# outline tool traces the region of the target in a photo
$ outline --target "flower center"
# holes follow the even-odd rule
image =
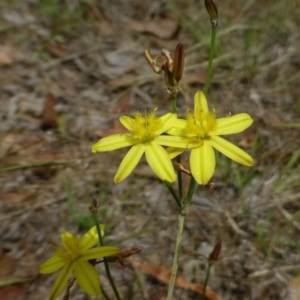
[[[145,113],[143,117],[138,111],[135,115],[135,118],[133,128],[133,133],[140,139],[142,143],[146,143],[152,141],[156,136],[156,134],[157,130],[161,128],[161,121],[160,119],[156,117],[156,110],[158,109],[154,109],[154,111],[149,114]]]
[[[66,250],[64,249],[58,248],[56,254],[62,258],[64,260],[68,262],[71,261],[73,261],[80,256],[81,252],[81,250],[80,243],[78,238],[74,236],[71,236],[64,240],[64,242],[66,246]]]
[[[187,125],[186,129],[188,135],[191,135],[201,140],[209,138],[209,133],[214,130],[216,126],[215,111],[211,112],[205,112],[201,110],[199,111],[195,111],[194,114],[193,114],[188,111],[187,112]]]

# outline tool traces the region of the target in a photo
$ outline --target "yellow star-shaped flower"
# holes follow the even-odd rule
[[[175,136],[161,135],[171,128],[175,122],[177,118],[176,114],[168,113],[160,117],[156,117],[156,108],[152,113],[143,115],[137,112],[134,119],[128,116],[120,116],[120,121],[125,128],[130,132],[128,133],[116,134],[100,139],[97,143],[92,146],[92,152],[101,152],[110,151],[129,146],[132,146],[123,159],[114,178],[115,183],[118,183],[125,179],[131,173],[138,163],[144,153],[147,161],[149,165],[157,176],[164,181],[172,182],[176,180],[176,175],[171,161],[164,147],[162,146],[169,146],[173,147],[178,146],[183,148],[187,148],[187,143],[183,137]]]
[[[108,246],[98,247],[94,247],[98,241],[98,236],[96,226],[94,226],[80,239],[68,232],[63,233],[61,236],[62,243],[64,248],[57,248],[56,254],[39,266],[40,273],[45,274],[56,272],[60,269],[62,269],[56,280],[52,288],[50,295],[50,300],[57,298],[62,292],[66,285],[68,280],[73,272],[80,287],[89,295],[100,295],[100,282],[99,275],[92,264],[88,262],[89,260],[113,255],[120,252],[120,248]],[[104,232],[104,225],[100,225],[102,236]]]
[[[221,135],[234,134],[243,131],[252,124],[253,120],[248,114],[243,113],[228,117],[216,119],[214,110],[210,113],[205,95],[200,90],[195,94],[194,101],[194,112],[193,114],[188,111],[186,120],[182,119],[177,119],[172,127],[166,133],[177,136],[181,136],[189,139],[189,143],[188,147],[192,148],[190,156],[190,166],[192,174],[198,184],[207,184],[214,172],[216,163],[215,158],[214,148],[238,163],[248,166],[253,166],[253,159],[245,152],[233,144],[219,136]],[[169,157],[173,158],[183,152],[185,149],[173,147],[168,149]]]

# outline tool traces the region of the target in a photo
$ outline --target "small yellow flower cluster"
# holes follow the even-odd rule
[[[123,116],[119,119],[122,124],[129,132],[124,134],[116,134],[100,139],[92,148],[92,152],[99,152],[110,151],[129,146],[132,146],[122,161],[120,166],[114,178],[115,183],[119,183],[123,180],[131,173],[138,163],[144,152],[149,165],[157,176],[164,181],[172,182],[176,180],[176,175],[172,164],[171,159],[180,154],[189,148],[191,149],[190,162],[191,173],[198,184],[207,184],[211,178],[215,169],[215,155],[213,147],[233,160],[244,165],[249,166],[253,166],[253,159],[245,152],[233,144],[220,137],[220,135],[234,134],[242,131],[249,127],[253,121],[249,115],[244,113],[238,114],[230,117],[215,119],[216,111],[209,112],[207,101],[205,96],[200,90],[195,94],[194,103],[194,113],[187,111],[187,119],[181,119],[177,118],[176,114],[168,113],[160,117],[156,117],[156,109],[148,115],[143,116],[139,113],[136,114],[134,119],[127,116]]]

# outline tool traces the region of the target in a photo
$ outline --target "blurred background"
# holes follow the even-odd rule
[[[123,299],[165,300],[167,287],[153,271],[159,266],[171,269],[177,226],[177,206],[167,190],[143,160],[125,181],[117,185],[113,184],[113,177],[127,149],[112,152],[91,154],[91,146],[100,138],[123,130],[118,117],[157,108],[159,116],[170,111],[171,105],[162,77],[153,72],[142,54],[146,47],[156,56],[165,48],[173,52],[179,41],[185,45],[185,71],[178,100],[178,115],[184,118],[187,107],[192,109],[194,92],[204,87],[210,44],[211,26],[203,1],[183,0],[126,0],[101,1],[91,0],[2,0],[0,4],[0,285],[0,300],[29,299],[48,299],[50,289],[57,275],[38,275],[38,265],[54,253],[53,245],[60,245],[60,234],[66,230],[80,236],[93,224],[88,208],[94,198],[100,202],[99,221],[106,224],[106,243],[126,249],[141,247],[143,251],[124,263],[124,268],[115,262],[111,269]],[[211,86],[208,94],[209,106],[216,109],[218,117],[244,112],[253,116],[254,124],[243,133],[227,137],[254,157],[255,165],[251,168],[240,165],[217,153],[217,167],[212,180],[215,188],[199,187],[187,214],[178,276],[184,279],[184,285],[176,288],[174,299],[199,299],[207,265],[207,257],[217,242],[222,241],[222,251],[212,270],[209,286],[214,293],[206,299],[286,299],[293,300],[300,299],[300,234],[300,84],[300,1],[273,1],[267,0],[215,1],[220,13]],[[88,297],[76,286],[71,293],[70,299],[105,299]],[[114,300],[105,274],[100,266],[102,284]],[[188,168],[188,153],[181,160]],[[184,185],[188,186],[189,178],[184,177]]]

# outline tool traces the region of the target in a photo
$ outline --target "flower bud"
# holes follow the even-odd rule
[[[162,68],[164,72],[165,83],[167,88],[168,89],[172,89],[174,87],[174,83],[173,72],[170,72],[168,67],[167,63],[164,63],[162,67]]]
[[[211,23],[212,21],[213,26],[217,26],[218,20],[218,10],[213,0],[205,0],[205,6],[207,11],[211,18]]]
[[[221,244],[219,241],[215,246],[209,257],[208,262],[211,266],[215,261],[217,261],[219,255],[221,250]]]
[[[181,80],[184,68],[184,60],[185,56],[184,53],[184,47],[182,43],[178,43],[175,50],[174,60],[173,69],[173,73],[174,79],[178,82]]]

